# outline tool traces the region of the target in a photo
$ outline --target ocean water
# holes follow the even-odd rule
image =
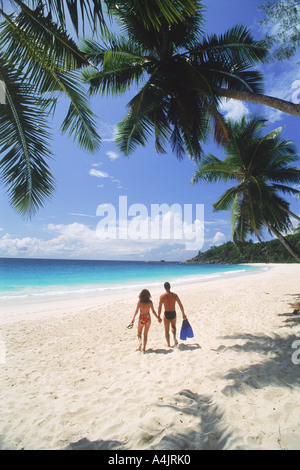
[[[0,302],[6,302],[38,299],[47,300],[61,296],[70,297],[82,296],[120,289],[132,289],[137,292],[144,288],[151,290],[151,286],[162,285],[165,281],[169,281],[171,285],[199,281],[203,281],[233,275],[239,275],[255,271],[262,268],[252,266],[238,265],[187,264],[172,262],[148,262],[114,261],[65,260],[43,259],[30,259],[0,258]]]

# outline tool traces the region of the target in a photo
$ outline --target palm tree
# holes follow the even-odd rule
[[[20,0],[14,0],[9,4],[15,7],[15,11],[8,11],[8,2],[1,6],[0,13],[4,21],[0,25],[0,79],[5,88],[5,103],[0,104],[0,151],[2,155],[0,162],[1,179],[6,187],[12,206],[23,215],[30,216],[52,195],[55,185],[48,164],[48,159],[52,157],[49,147],[51,136],[49,130],[49,119],[53,116],[57,100],[63,95],[69,102],[69,108],[61,127],[62,132],[67,132],[73,136],[81,147],[88,151],[96,151],[100,143],[93,114],[89,108],[86,92],[83,85],[79,85],[79,69],[90,63],[79,50],[75,42],[59,23],[63,24],[65,17],[63,2],[48,0],[49,12],[46,16],[41,1],[28,2],[36,5],[33,10]],[[78,18],[73,17],[74,28],[78,27]],[[98,3],[90,0],[87,2],[79,1],[80,4]],[[53,18],[57,14],[57,22]]]
[[[83,76],[86,82],[90,84],[90,93],[118,95],[125,92],[133,85],[140,86],[140,91],[130,100],[128,114],[119,126],[117,142],[122,152],[127,155],[135,149],[137,145],[144,145],[153,131],[155,138],[155,147],[158,152],[164,152],[167,139],[171,143],[172,149],[180,159],[186,151],[193,158],[198,159],[202,153],[201,143],[206,141],[213,125],[215,141],[222,143],[228,138],[225,122],[218,108],[220,101],[214,90],[215,86],[227,86],[237,90],[246,88],[252,92],[261,91],[262,76],[257,72],[248,69],[254,65],[261,62],[267,53],[263,43],[254,41],[247,29],[241,26],[234,27],[222,36],[206,37],[202,31],[203,23],[203,6],[197,1],[197,10],[193,16],[185,15],[185,21],[171,24],[167,23],[157,11],[162,23],[159,29],[150,26],[146,27],[135,10],[125,6],[111,10],[125,34],[106,37],[101,45],[92,39],[85,39],[80,46],[81,51],[101,70],[90,67],[83,69]]]
[[[49,146],[51,137],[49,130],[49,119],[54,115],[56,103],[60,97],[65,97],[69,102],[69,108],[61,127],[62,132],[71,134],[83,149],[93,152],[99,148],[101,140],[98,134],[94,116],[90,109],[85,88],[80,83],[80,69],[84,66],[91,65],[90,61],[80,52],[75,41],[67,32],[67,22],[69,17],[77,37],[83,31],[87,22],[93,33],[99,30],[108,35],[108,29],[104,19],[103,6],[107,6],[109,10],[116,5],[114,1],[108,0],[102,2],[98,0],[14,0],[4,2],[0,0],[0,15],[3,20],[0,26],[0,92],[2,100],[0,104],[0,152],[2,156],[0,163],[1,178],[8,192],[12,206],[23,215],[31,216],[53,193],[55,185],[47,160],[52,156]],[[195,12],[195,0],[132,0],[125,2],[121,1],[120,5],[129,4],[138,10],[146,28],[149,22],[154,27],[159,28],[158,18],[151,14],[150,5],[162,4],[162,12],[168,22],[181,21],[183,8],[189,16]],[[3,100],[2,85],[5,89],[5,104]]]
[[[170,24],[183,21],[186,17],[195,14],[197,10],[197,2],[194,0],[117,0],[103,0],[107,8],[108,12],[112,14],[117,11],[127,10],[129,9],[135,12],[140,21],[142,21],[146,29],[152,28],[159,30],[163,20]]]
[[[129,150],[137,143],[144,143],[155,121],[156,149],[163,151],[163,142],[169,136],[179,157],[185,148],[197,156],[202,152],[198,141],[204,140],[208,133],[210,118],[215,122],[215,138],[220,142],[227,138],[226,126],[218,110],[219,97],[229,93],[250,94],[254,103],[261,83],[260,75],[247,69],[263,59],[266,53],[262,43],[254,42],[245,27],[234,28],[222,37],[198,40],[201,30],[203,6],[196,0],[119,0],[67,0],[11,0],[7,2],[0,1],[0,15],[3,21],[0,25],[0,151],[3,156],[0,162],[1,179],[6,188],[13,206],[23,215],[32,215],[54,191],[54,181],[47,162],[52,155],[49,149],[50,134],[48,120],[53,117],[57,101],[62,96],[69,100],[70,106],[61,127],[61,131],[70,133],[81,147],[89,151],[97,151],[101,141],[83,86],[79,86],[79,70],[84,67],[92,67],[84,74],[91,77],[91,84],[98,73],[96,66],[101,66],[99,91],[123,91],[135,81],[139,81],[145,73],[150,75],[149,87],[144,88],[131,105],[131,118],[124,122],[122,129],[131,135],[125,150]],[[77,37],[88,21],[93,33],[100,31],[108,40],[104,47],[88,41],[82,49],[89,52],[89,58],[81,51],[66,30],[68,14]],[[131,39],[131,44],[110,34],[104,20],[103,7],[107,7],[109,14],[122,20],[123,26]],[[274,99],[277,104],[293,107],[293,113],[300,112],[300,106]],[[199,118],[189,119],[188,107],[199,114]],[[5,86],[5,106],[1,102],[1,85]],[[192,93],[186,93],[182,84],[186,80]],[[170,69],[161,67],[165,59],[169,59]],[[169,101],[167,91],[169,86],[174,99]],[[268,97],[263,97],[264,103],[268,105]],[[121,134],[121,148],[125,144]],[[141,109],[147,110],[142,118]],[[156,106],[160,98],[162,107]],[[95,63],[91,62],[90,57],[95,57]]]
[[[84,77],[89,84],[91,93],[119,94],[124,92],[135,82],[142,85],[140,90],[129,103],[129,112],[119,127],[119,134],[117,141],[121,150],[128,155],[139,143],[144,146],[153,129],[155,137],[156,151],[164,152],[164,143],[168,138],[179,159],[186,150],[192,158],[200,158],[202,150],[200,143],[206,140],[209,134],[211,118],[213,120],[216,141],[221,142],[228,137],[223,118],[218,110],[218,100],[212,88],[213,81],[227,80],[233,65],[239,59],[243,66],[253,64],[265,55],[265,51],[261,44],[255,43],[245,28],[234,28],[223,37],[207,39],[203,36],[203,42],[199,44],[199,33],[203,20],[202,9],[199,4],[198,12],[181,23],[170,25],[162,21],[162,26],[158,31],[153,28],[146,29],[133,10],[122,9],[115,14],[122,20],[122,27],[126,30],[127,36],[111,36],[102,46],[93,41],[86,40],[80,50],[101,68],[100,72],[92,68],[83,70]],[[243,72],[242,65],[233,78],[238,82],[239,78],[252,85],[252,89],[258,90],[261,76],[254,72]],[[216,65],[216,55],[219,60],[217,73],[212,75],[211,68]],[[230,62],[230,56],[234,57]]]
[[[185,151],[197,159],[201,154],[201,143],[207,139],[212,120],[215,139],[221,143],[228,138],[225,124],[219,110],[220,97],[250,100],[300,115],[300,106],[262,94],[262,76],[252,68],[265,59],[269,55],[264,42],[253,40],[249,30],[241,26],[235,26],[221,36],[214,35],[207,37],[203,32],[203,5],[198,1],[194,1],[198,8],[193,16],[186,16],[185,22],[168,24],[154,7],[153,10],[162,21],[159,29],[144,24],[140,19],[139,14],[125,2],[110,10],[122,29],[122,34],[103,38],[102,43],[92,40],[85,40],[79,48],[100,70],[90,68],[84,69],[83,76],[85,81],[90,84],[90,92],[118,96],[134,86],[140,87],[138,92],[129,103],[129,112],[119,127],[118,145],[125,154],[129,154],[139,145],[145,145],[150,135],[154,133],[157,152],[165,152],[165,142],[169,140],[173,149],[180,158]]]
[[[230,146],[223,146],[226,155],[224,162],[211,154],[204,157],[201,161],[191,183],[206,182],[238,182],[235,186],[229,188],[213,205],[215,210],[227,210],[231,208],[231,227],[233,240],[237,243],[244,242],[248,234],[255,235],[261,242],[261,234],[265,228],[279,239],[288,251],[300,262],[300,253],[287,242],[280,232],[292,230],[291,216],[300,221],[300,218],[289,210],[289,203],[282,197],[281,193],[299,196],[300,191],[294,187],[300,182],[300,169],[289,165],[297,161],[298,157],[291,142],[282,139],[282,127],[263,135],[262,131],[266,125],[266,121],[258,118],[252,118],[247,121],[245,117],[239,122],[228,121]]]

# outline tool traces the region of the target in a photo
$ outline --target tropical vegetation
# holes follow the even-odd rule
[[[291,142],[282,139],[282,128],[276,129],[266,134],[262,133],[266,125],[265,120],[254,117],[248,119],[244,117],[239,121],[228,121],[227,125],[229,129],[229,145],[224,145],[225,160],[221,160],[212,154],[203,157],[192,180],[193,183],[204,182],[215,183],[221,181],[227,183],[236,182],[234,186],[230,186],[213,205],[215,211],[231,209],[231,228],[233,240],[236,244],[244,243],[248,235],[255,236],[260,240],[266,227],[271,234],[276,236],[296,260],[300,262],[300,252],[285,239],[281,232],[288,233],[293,227],[291,217],[300,220],[299,216],[291,212],[289,208],[290,204],[282,197],[285,193],[299,198],[300,169],[292,166],[299,158]]]
[[[262,91],[262,75],[251,68],[256,65],[262,63],[268,52],[263,42],[254,40],[249,30],[241,25],[235,26],[220,36],[207,36],[203,31],[204,24],[203,5],[196,1],[197,12],[191,16],[186,16],[185,21],[170,25],[162,19],[160,28],[145,27],[134,9],[118,7],[113,13],[121,28],[123,34],[106,36],[101,43],[91,39],[85,39],[79,48],[96,67],[88,67],[83,70],[83,77],[90,86],[90,93],[94,94],[118,96],[134,86],[138,91],[128,104],[129,110],[123,121],[119,124],[117,142],[121,151],[126,155],[134,151],[138,145],[145,145],[151,135],[155,137],[155,147],[158,152],[165,152],[166,141],[170,143],[173,152],[180,158],[187,152],[193,159],[200,159],[202,152],[202,143],[207,141],[211,136],[211,130],[216,141],[221,144],[228,140],[227,128],[223,117],[219,110],[220,99],[216,90],[222,88],[238,91],[246,90],[254,94]]]
[[[101,142],[94,115],[91,110],[86,90],[81,81],[80,72],[82,68],[91,64],[79,49],[77,43],[67,31],[67,23],[71,24],[76,35],[84,34],[87,24],[92,32],[108,33],[104,15],[103,6],[109,8],[116,3],[109,0],[102,2],[98,0],[29,0],[13,0],[9,2],[0,1],[0,16],[2,20],[0,27],[0,84],[5,86],[5,104],[0,104],[0,152],[2,156],[0,163],[1,179],[7,191],[12,205],[20,214],[30,216],[53,194],[55,183],[49,167],[49,159],[53,156],[51,152],[51,143],[50,122],[54,115],[58,101],[62,98],[67,99],[67,111],[60,130],[72,136],[83,150],[93,152],[98,150]],[[150,7],[154,5],[160,5],[161,17],[168,21],[182,21],[182,8],[188,16],[195,12],[195,0],[132,0],[121,1],[119,5],[128,5],[135,8],[146,27],[149,21],[152,27],[159,27],[160,21]]]
[[[203,252],[199,252],[197,256],[187,261],[191,263],[224,264],[255,263],[296,263],[297,261],[283,246],[279,240],[277,239],[255,243],[251,239],[242,245],[237,245],[231,241],[230,241],[218,246],[214,246]],[[300,233],[296,234],[291,234],[286,236],[286,239],[290,245],[300,247]]]
[[[269,31],[265,38],[270,48],[274,49],[270,57],[273,60],[281,61],[288,59],[295,54],[300,45],[300,0],[282,0],[272,1],[268,0],[258,7],[258,8],[264,12],[265,16],[260,22]]]
[[[300,105],[263,95],[263,76],[254,68],[267,59],[268,51],[265,42],[254,40],[249,29],[238,24],[220,36],[204,34],[204,6],[197,0],[121,0],[117,2],[110,0],[13,0],[6,2],[0,1],[0,15],[3,20],[0,26],[0,83],[5,85],[5,105],[0,104],[0,165],[1,179],[7,190],[12,205],[20,214],[31,216],[53,194],[55,183],[49,165],[51,136],[50,125],[58,103],[62,97],[68,101],[67,113],[61,125],[61,131],[72,136],[85,151],[97,151],[101,143],[94,115],[91,111],[86,89],[81,81],[81,70],[85,83],[89,84],[91,93],[120,95],[134,85],[141,88],[129,103],[129,112],[119,127],[118,145],[125,154],[130,153],[140,144],[144,145],[153,131],[157,151],[164,152],[167,139],[180,159],[185,152],[197,160],[201,155],[202,145],[210,136],[211,128],[217,142],[224,144],[228,139],[228,129],[219,110],[220,97],[227,97],[260,103],[300,116]],[[121,27],[122,35],[112,34],[105,20],[104,9]],[[92,34],[101,36],[99,43],[93,39],[86,39],[79,48],[77,38],[86,34],[87,24]],[[67,29],[70,23],[77,39],[73,38]]]

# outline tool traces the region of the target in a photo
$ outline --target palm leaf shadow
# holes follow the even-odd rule
[[[213,402],[213,397],[208,395],[202,395],[195,393],[188,389],[184,389],[169,399],[170,403],[158,405],[162,408],[167,407],[178,413],[178,419],[183,422],[190,415],[199,419],[197,427],[190,427],[183,424],[183,431],[179,433],[172,431],[172,426],[167,429],[164,434],[159,443],[155,445],[155,449],[160,450],[221,450],[229,448],[239,448],[239,440],[235,435],[235,430],[230,428],[226,423],[223,412],[218,405]]]
[[[294,351],[292,347],[293,342],[300,339],[295,335],[282,336],[275,334],[272,336],[264,335],[240,334],[241,335],[226,336],[222,338],[226,340],[236,340],[239,342],[244,339],[244,344],[234,344],[225,348],[238,352],[259,353],[263,357],[261,361],[239,368],[232,368],[223,378],[233,383],[227,386],[221,391],[226,395],[231,396],[249,387],[256,389],[261,389],[270,386],[286,387],[290,389],[300,386],[300,375],[295,373],[295,367],[298,367],[292,361],[292,355]]]

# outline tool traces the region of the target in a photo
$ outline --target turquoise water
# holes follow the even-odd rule
[[[162,285],[166,280],[174,284],[207,280],[232,275],[240,275],[260,269],[252,266],[238,265],[183,264],[174,262],[147,262],[113,261],[64,260],[42,259],[24,259],[0,258],[0,301],[6,301],[25,298],[50,297],[62,295],[84,295],[89,293],[132,288],[136,289],[149,288],[155,285]]]

